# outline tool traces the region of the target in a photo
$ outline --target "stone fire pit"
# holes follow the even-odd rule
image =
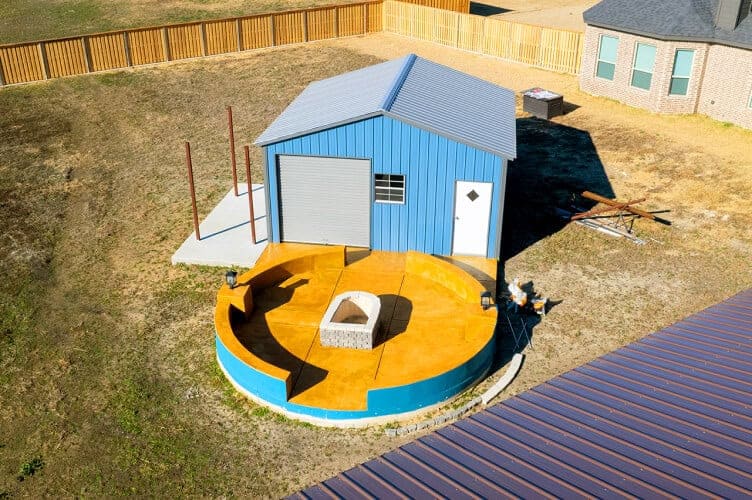
[[[378,329],[378,322],[381,305],[379,297],[367,292],[355,291],[341,294],[334,299],[328,308],[320,324],[320,341],[322,346],[335,347],[342,347],[360,349],[373,349]]]

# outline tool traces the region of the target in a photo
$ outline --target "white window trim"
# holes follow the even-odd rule
[[[608,82],[614,82],[616,78],[616,66],[618,59],[618,49],[620,38],[617,36],[601,33],[598,39],[598,48],[596,56],[596,63],[594,69],[594,77],[600,80]],[[617,43],[617,48],[616,59],[613,63],[601,59],[601,47],[603,36],[616,39]],[[614,64],[614,78],[610,79],[605,78],[598,75],[598,66],[600,62],[604,62],[608,64]]]
[[[674,58],[672,64],[672,69],[670,77],[669,75],[668,98],[684,99],[689,98],[690,91],[690,87],[692,80],[692,74],[694,69],[697,53],[697,49],[693,48],[685,47],[677,47],[674,51]],[[690,67],[689,76],[685,78],[687,78],[687,93],[683,95],[679,94],[671,94],[670,91],[671,87],[671,83],[673,79],[674,67],[676,59],[676,54],[679,50],[683,50],[687,51],[691,50],[693,53],[692,62]],[[684,78],[683,76],[678,78]]]
[[[633,57],[631,70],[630,74],[629,87],[632,89],[640,92],[649,93],[653,90],[655,81],[655,68],[656,62],[658,55],[658,46],[648,43],[639,42],[635,42],[633,53]],[[638,45],[642,45],[651,46],[656,49],[655,56],[653,62],[653,67],[651,73],[651,81],[649,89],[644,89],[640,87],[634,86],[632,83],[633,80],[638,50]]]
[[[403,205],[406,203],[407,187],[407,174],[377,173],[373,173],[373,183],[374,181],[373,189],[374,203],[384,204],[388,204]],[[402,197],[402,201],[380,200],[376,198],[376,175],[396,176],[400,176],[403,178]],[[390,187],[386,189],[398,189]]]

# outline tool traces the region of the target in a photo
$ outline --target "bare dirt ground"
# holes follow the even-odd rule
[[[517,393],[752,285],[752,232],[752,133],[698,116],[658,116],[578,92],[575,78],[391,35],[375,35],[120,72],[71,78],[0,90],[0,276],[0,439],[0,496],[123,495],[281,496],[404,443],[404,439],[386,439],[382,429],[326,430],[291,422],[239,398],[219,373],[214,360],[212,309],[222,270],[170,266],[168,258],[191,230],[181,141],[192,140],[201,215],[206,214],[230,185],[223,106],[234,105],[237,144],[251,142],[308,82],[412,52],[517,90],[539,85],[565,94],[569,113],[549,123],[530,119],[518,109],[519,158],[510,169],[504,230],[505,276],[518,276],[558,303],[543,321],[531,327],[534,341],[520,375],[502,397]],[[642,247],[557,221],[552,209],[568,202],[569,194],[585,188],[626,198],[648,196],[647,209],[670,209],[671,228],[639,220],[635,230],[649,243]],[[259,176],[260,151],[253,147],[254,175]],[[44,465],[21,482],[16,478],[40,463]]]
[[[482,0],[471,4],[471,13],[479,15],[495,17],[511,21],[584,31],[585,25],[582,19],[582,12],[595,4],[600,0]]]

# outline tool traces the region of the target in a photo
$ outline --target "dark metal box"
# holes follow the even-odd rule
[[[523,92],[523,111],[531,113],[533,116],[544,119],[549,119],[563,114],[563,96],[540,88],[533,88]]]

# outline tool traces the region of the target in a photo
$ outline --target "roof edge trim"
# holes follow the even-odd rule
[[[614,31],[631,34],[662,41],[671,41],[701,43],[706,43],[744,49],[748,50],[752,50],[752,45],[729,41],[713,37],[677,36],[665,35],[647,32],[624,27],[595,22],[589,22],[586,20],[586,25],[594,27],[608,29]]]
[[[337,122],[331,123],[301,132],[295,132],[276,138],[262,141],[256,140],[253,144],[257,146],[264,147],[273,144],[319,132],[344,125],[364,120],[375,117],[384,115],[384,111],[378,111],[361,115]]]
[[[467,145],[478,150],[483,151],[506,160],[508,161],[512,161],[516,159],[516,147],[514,154],[512,154],[499,150],[495,150],[478,144],[473,141],[458,137],[453,134],[450,134],[444,131],[440,131],[423,123],[408,119],[398,114],[384,111],[383,116],[393,119],[426,131],[446,138],[458,143]]]
[[[404,64],[391,86],[391,89],[385,98],[381,105],[381,109],[385,111],[389,111],[394,102],[417,58],[415,54],[412,53],[408,55]]]

